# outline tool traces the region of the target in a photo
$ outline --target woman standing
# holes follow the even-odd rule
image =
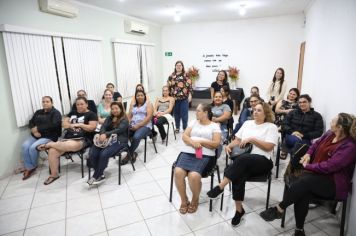
[[[221,137],[221,132],[219,126],[215,123],[211,121],[213,115],[209,105],[199,104],[196,110],[196,120],[191,121],[188,127],[183,134],[183,138],[184,145],[177,161],[175,169],[174,168],[175,183],[181,199],[181,205],[179,210],[181,214],[192,213],[196,212],[198,208],[200,194],[202,185],[201,180],[202,174],[210,159],[215,157],[215,150],[220,145]],[[190,202],[186,193],[186,185],[185,178],[188,178],[189,185],[193,195]],[[201,155],[198,159],[197,150],[201,150]]]
[[[61,122],[62,118],[59,111],[53,107],[53,99],[49,96],[44,96],[42,99],[42,105],[43,109],[37,110],[29,122],[29,127],[31,131],[31,135],[22,145],[22,158],[23,156],[25,170],[23,176],[23,180],[28,179],[35,171],[37,167],[38,157],[38,151],[41,150],[36,147],[47,143],[51,141],[57,141],[59,136],[61,135]]]
[[[110,89],[105,89],[104,94],[104,100],[97,106],[98,114],[98,121],[100,125],[102,125],[107,117],[110,116],[111,112],[111,104],[113,100],[113,91]]]
[[[229,87],[229,83],[227,81],[227,72],[224,70],[220,70],[222,71],[219,71],[215,81],[212,83],[210,88],[211,98],[213,100],[215,92],[219,91],[220,92],[222,87],[225,85]]]
[[[157,127],[159,131],[160,135],[162,139],[162,143],[164,143],[167,135],[163,125],[168,123],[167,116],[169,119],[173,119],[170,115],[173,109],[174,105],[174,98],[172,98],[169,94],[169,90],[168,86],[163,86],[162,91],[162,96],[161,98],[157,98],[154,107],[154,123]],[[156,131],[153,131],[153,135],[155,136],[157,135]]]
[[[173,73],[169,77],[167,82],[170,89],[170,94],[174,97],[175,101],[174,115],[176,126],[175,132],[179,134],[180,128],[180,122],[182,119],[183,129],[184,131],[187,127],[188,117],[188,112],[189,106],[188,97],[192,90],[192,83],[190,79],[185,75],[184,65],[182,61],[177,61],[175,64],[175,68]]]
[[[282,100],[286,91],[287,83],[286,85],[285,78],[285,73],[283,68],[278,68],[275,72],[271,85],[269,87],[267,95],[267,99],[269,104],[273,107],[281,100]]]
[[[105,180],[104,171],[108,164],[109,158],[114,156],[123,148],[127,147],[128,143],[128,129],[129,123],[124,110],[123,106],[121,102],[112,102],[111,105],[111,115],[106,118],[104,123],[101,127],[98,138],[97,142],[101,144],[103,143],[107,143],[107,146],[103,148],[98,147],[94,145],[90,148],[89,157],[91,167],[93,167],[95,171],[92,177],[86,182],[90,185],[94,184],[98,184]],[[111,137],[113,134],[117,138]]]

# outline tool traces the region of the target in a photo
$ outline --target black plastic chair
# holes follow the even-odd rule
[[[167,129],[166,134],[167,132],[166,141],[166,146],[168,146],[168,141],[169,135],[170,125],[168,120],[167,123]],[[171,123],[174,136],[175,140],[177,139],[176,136],[174,122],[172,121]]]
[[[144,151],[144,163],[146,163],[147,147],[147,137],[151,138],[155,151],[155,153],[158,153],[157,150],[155,142],[155,139],[153,137],[152,130],[149,135],[144,138],[145,142]]]
[[[211,178],[210,190],[211,189],[213,189],[214,181],[214,173],[216,170],[219,184],[221,182],[220,175],[219,167],[217,164],[217,151],[215,151],[215,156],[209,160],[209,162],[205,168],[202,174],[202,178],[206,178],[210,176]],[[172,202],[173,190],[173,186],[174,170],[176,166],[176,164],[180,156],[180,154],[179,154],[176,161],[172,164],[171,177],[170,191],[169,202]],[[209,210],[211,213],[212,209],[212,199],[210,199],[209,206]]]

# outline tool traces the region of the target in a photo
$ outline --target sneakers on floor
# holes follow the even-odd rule
[[[98,185],[105,181],[105,176],[103,175],[101,176],[97,179],[94,179],[96,180],[92,183],[95,185]]]
[[[242,211],[241,213],[237,211],[236,212],[234,217],[232,218],[231,223],[233,227],[236,227],[241,223],[242,217],[245,213],[245,211],[242,207]]]
[[[276,219],[281,219],[283,214],[284,213],[279,212],[277,208],[278,207],[272,207],[260,213],[260,216],[266,221],[272,221]]]
[[[304,229],[295,229],[294,236],[305,236],[305,234]]]
[[[224,190],[222,189],[220,189],[219,185],[215,186],[214,188],[207,192],[208,197],[211,198],[215,198],[219,196],[220,194],[224,192]]]
[[[87,183],[89,186],[93,185],[93,184],[96,179],[93,177],[91,177],[87,182]]]

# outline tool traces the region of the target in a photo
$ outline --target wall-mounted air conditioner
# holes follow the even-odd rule
[[[72,4],[68,1],[62,0],[39,0],[39,2],[40,10],[44,12],[53,14],[70,18],[74,18],[77,17],[78,13],[78,9]]]
[[[142,23],[136,22],[129,20],[125,20],[124,23],[124,28],[126,33],[129,33],[139,35],[146,35],[148,33],[149,29],[150,28],[146,25]]]

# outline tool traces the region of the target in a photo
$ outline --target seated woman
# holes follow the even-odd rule
[[[97,105],[98,115],[98,122],[101,126],[105,121],[105,120],[111,113],[111,104],[113,101],[113,91],[109,89],[105,89],[103,97],[105,98],[99,103],[98,107]]]
[[[223,86],[222,87],[220,91],[223,97],[223,103],[228,105],[230,108],[232,113],[234,105],[233,102],[230,97],[230,90],[229,86],[225,85]]]
[[[312,197],[315,196],[326,199],[346,200],[352,186],[351,182],[356,161],[356,118],[351,114],[341,113],[331,121],[330,130],[326,133],[308,149],[307,153],[301,158],[300,162],[303,166],[305,170],[302,175],[297,178],[295,182],[288,188],[284,194],[284,199],[278,205],[260,213],[261,217],[267,221],[271,221],[275,219],[280,219],[285,209],[294,203],[294,209],[296,225],[295,236],[305,236],[304,224],[308,211],[309,203]]]
[[[310,145],[311,140],[315,139],[321,136],[323,132],[323,123],[322,116],[311,107],[311,102],[312,100],[310,96],[305,94],[299,96],[298,102],[299,106],[298,108],[288,113],[284,120],[282,126],[282,130],[285,135],[285,145],[287,146],[282,148],[284,149],[281,153],[281,159],[285,158],[287,154],[285,149],[292,149],[297,142],[306,144]]]
[[[215,198],[224,191],[224,187],[231,182],[232,184],[232,197],[235,201],[236,212],[230,223],[234,226],[238,226],[245,212],[242,206],[242,201],[244,200],[245,188],[245,182],[250,177],[266,174],[273,168],[273,163],[271,159],[273,150],[278,140],[278,130],[275,124],[273,124],[274,119],[272,110],[268,104],[264,103],[255,106],[253,115],[255,120],[246,121],[236,135],[236,137],[225,149],[227,153],[231,153],[234,146],[238,146],[242,148],[248,143],[252,144],[253,146],[251,153],[243,154],[235,159],[233,163],[226,169],[224,177],[221,183],[206,194],[211,198]]]
[[[151,133],[152,127],[153,107],[151,103],[146,100],[146,95],[142,90],[137,90],[135,94],[136,99],[135,104],[129,114],[130,125],[129,128],[129,136],[131,139],[131,144],[129,148],[129,152],[127,156],[121,161],[122,166],[123,165],[127,164],[131,157],[134,163],[138,155],[135,151],[139,145],[141,139],[145,138]]]
[[[171,115],[170,115],[174,106],[175,101],[173,97],[169,96],[169,87],[167,86],[163,86],[162,91],[162,96],[161,98],[157,98],[154,107],[154,123],[157,127],[159,131],[160,135],[162,139],[162,143],[164,143],[167,135],[163,125],[168,123],[167,117],[169,119],[173,119]],[[153,130],[153,135],[155,136],[157,135],[156,131]]]
[[[135,95],[137,91],[141,91],[145,93],[146,95],[146,99],[149,103],[150,101],[149,97],[146,93],[144,88],[142,84],[137,84],[135,90]],[[130,113],[132,109],[136,102],[136,97],[134,96],[136,95],[132,96],[132,98],[130,102],[130,109],[129,113]]]
[[[213,102],[212,112],[213,114],[212,121],[220,124],[220,128],[222,133],[222,140],[224,141],[227,137],[227,125],[228,121],[231,117],[231,111],[230,107],[226,104],[223,103],[223,98],[222,94],[219,90],[218,92],[215,92]]]
[[[86,97],[78,97],[76,100],[76,111],[72,111],[64,118],[63,123],[63,128],[67,129],[67,132],[62,140],[55,142],[50,142],[41,147],[48,150],[48,158],[51,174],[44,183],[46,185],[50,184],[54,181],[59,178],[58,172],[59,160],[60,156],[66,152],[75,152],[80,150],[91,145],[93,138],[94,131],[96,127],[98,118],[96,114],[88,109],[88,103]]]
[[[217,149],[220,144],[221,138],[221,131],[218,125],[211,121],[213,114],[209,105],[199,104],[196,110],[196,120],[191,121],[183,134],[183,138],[184,145],[177,161],[174,174],[175,178],[175,183],[181,199],[181,205],[179,210],[181,214],[192,213],[196,212],[199,204],[199,197],[202,185],[201,180],[203,171],[209,162],[210,158],[214,158],[215,154],[215,149]],[[191,201],[189,201],[186,192],[186,187],[185,178],[188,177],[189,185],[193,195]],[[198,155],[199,151],[202,156],[197,156],[196,152]]]
[[[109,83],[106,85],[106,89],[110,89],[113,93],[113,101],[123,102],[122,101],[122,95],[118,92],[115,91],[115,87],[113,83]],[[102,99],[105,99],[105,93],[103,97]]]
[[[91,167],[95,169],[93,176],[86,182],[90,185],[95,184],[100,184],[104,179],[105,181],[104,171],[108,164],[109,158],[114,156],[123,148],[127,147],[128,143],[128,129],[129,123],[122,104],[121,102],[112,102],[111,105],[111,115],[105,119],[104,123],[101,127],[100,131],[98,135],[98,140],[95,140],[100,144],[107,143],[106,147],[102,148],[95,145],[90,148],[89,157]]]
[[[298,89],[296,88],[291,88],[288,93],[287,98],[286,100],[282,100],[277,103],[276,107],[275,111],[276,109],[275,115],[276,113],[276,118],[275,123],[278,127],[281,126],[286,115],[293,110],[297,108],[298,108],[298,98],[300,94]]]
[[[235,126],[235,127],[232,133],[233,136],[237,133],[244,123],[244,122],[248,120],[253,119],[252,114],[253,116],[253,110],[258,103],[259,105],[262,101],[259,95],[253,94],[249,97],[249,108],[246,108],[242,110],[239,117],[238,122]]]
[[[51,141],[57,141],[59,136],[61,135],[61,122],[62,118],[59,111],[53,107],[53,99],[49,96],[44,96],[42,99],[42,105],[43,109],[37,110],[29,122],[29,127],[31,131],[31,135],[22,145],[22,155],[24,163],[25,170],[23,176],[23,180],[28,179],[35,171],[37,167],[38,163],[38,148],[42,145],[47,143]]]

